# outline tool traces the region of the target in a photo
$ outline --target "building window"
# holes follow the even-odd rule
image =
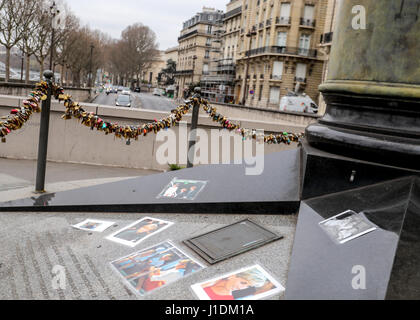
[[[284,47],[286,47],[287,43],[287,32],[278,32],[277,37],[277,46]]]
[[[298,63],[296,69],[296,78],[295,80],[299,82],[306,82],[307,65],[302,63]]]
[[[309,53],[311,38],[311,37],[312,36],[303,34],[300,36],[299,45],[299,54],[307,56]]]
[[[283,67],[283,62],[281,61],[275,61],[273,65],[273,69],[272,78],[275,80],[280,80],[282,79]]]
[[[304,12],[304,18],[305,22],[312,22],[314,18],[314,8],[316,8],[312,5],[305,5]]]
[[[291,4],[289,3],[282,3],[281,5],[280,16],[281,20],[286,21],[288,21],[290,16],[291,10]]]
[[[203,73],[204,75],[208,75],[209,73],[209,66],[206,62],[204,65],[203,63]]]
[[[263,36],[264,35],[260,34],[258,44],[258,48],[261,48],[263,44]]]
[[[279,104],[280,100],[280,87],[270,87],[270,103],[273,104]]]

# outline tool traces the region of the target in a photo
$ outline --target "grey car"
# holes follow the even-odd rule
[[[116,100],[116,106],[121,107],[131,107],[131,99],[129,95],[127,95],[119,94]]]

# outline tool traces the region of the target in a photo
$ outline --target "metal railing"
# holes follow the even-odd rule
[[[312,58],[316,58],[317,56],[317,50],[315,49],[307,49],[294,47],[278,46],[271,46],[267,47],[263,47],[246,51],[245,55],[248,56],[253,56],[263,54],[283,54],[292,55],[303,56]]]
[[[296,77],[294,78],[295,82],[307,83],[306,82],[306,78],[298,77]]]
[[[175,74],[176,75],[182,75],[189,74],[193,74],[194,70],[178,70],[180,71],[176,71]]]
[[[178,41],[182,40],[188,37],[198,33],[198,30],[194,30],[194,31],[188,33],[178,38]]]
[[[300,24],[301,26],[314,27],[316,26],[316,20],[312,19],[310,19],[300,18]]]
[[[234,16],[242,12],[242,7],[238,7],[238,8],[232,10],[228,12],[223,16],[223,20],[226,20],[233,16]]]
[[[276,24],[281,25],[290,25],[291,23],[291,17],[277,17],[276,20]]]

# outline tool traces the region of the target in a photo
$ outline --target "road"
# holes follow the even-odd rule
[[[151,110],[162,111],[169,111],[173,110],[177,106],[174,101],[165,97],[161,97],[155,96],[150,93],[131,93],[132,101],[132,108]],[[92,102],[97,104],[111,106],[115,106],[115,99],[117,98],[117,94],[109,94],[107,97],[106,93],[102,93]]]

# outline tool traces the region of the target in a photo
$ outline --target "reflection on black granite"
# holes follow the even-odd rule
[[[358,212],[363,212],[370,221],[382,229],[396,233],[400,232],[402,221],[405,217],[400,213],[405,211],[412,187],[413,179],[409,177],[378,184],[349,191],[334,194],[305,201],[308,205],[324,218],[327,219],[349,209]]]
[[[40,206],[44,207],[49,206],[50,201],[55,198],[55,193],[50,193],[52,194],[44,194],[36,198],[35,197],[31,197],[31,198],[33,201],[33,205],[36,206]]]
[[[257,176],[246,175],[246,164],[236,165],[205,165],[183,170],[147,176],[111,183],[56,193],[53,199],[40,198],[36,200],[29,198],[0,204],[0,211],[50,211],[119,212],[202,213],[264,213],[295,214],[299,208],[300,200],[300,150],[296,149],[268,155],[264,157],[264,172]],[[200,193],[194,201],[178,199],[156,198],[162,191],[175,177],[179,179],[209,181],[204,191]],[[273,172],[280,178],[274,177]]]
[[[420,285],[418,270],[420,270],[420,236],[418,231],[420,227],[419,178],[407,177],[370,186],[317,198],[302,202],[287,283],[286,299],[380,299],[411,298],[420,299],[419,291]],[[381,229],[372,232],[341,245],[334,244],[319,226],[319,222],[350,209],[359,212],[363,212],[369,220]],[[355,290],[352,285],[352,281],[355,276],[352,272],[353,266],[363,266],[366,271],[366,290]]]
[[[388,289],[387,299],[420,299],[420,179],[416,179],[412,188],[402,231],[396,255]]]

